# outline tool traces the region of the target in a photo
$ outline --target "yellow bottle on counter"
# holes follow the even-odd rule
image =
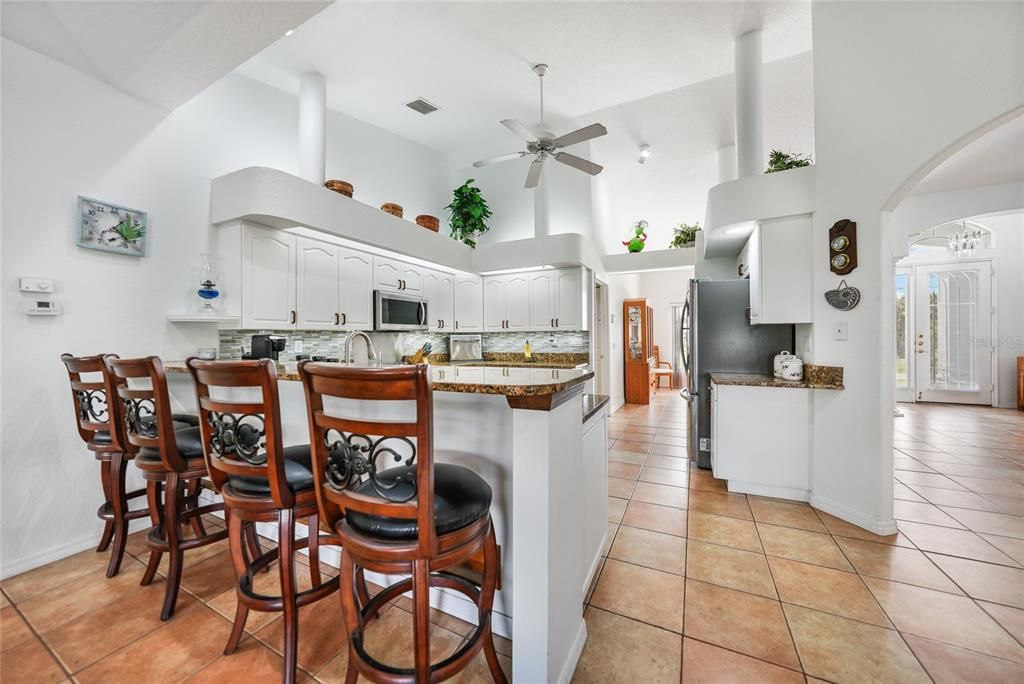
[[[532,357],[532,352],[531,345],[527,339],[524,346],[524,358],[529,361]]]

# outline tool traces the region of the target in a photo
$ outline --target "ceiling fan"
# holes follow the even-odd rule
[[[543,80],[548,68],[547,64],[538,64],[532,68],[540,80],[540,124],[535,132],[521,122],[515,119],[504,119],[500,123],[527,142],[527,150],[503,155],[475,162],[473,166],[477,168],[530,155],[536,156],[529,169],[525,184],[525,188],[533,188],[538,185],[545,160],[550,157],[557,161],[592,175],[598,175],[604,168],[590,161],[560,150],[567,147],[608,134],[607,130],[602,124],[596,123],[558,137],[552,132],[544,129],[544,117]]]

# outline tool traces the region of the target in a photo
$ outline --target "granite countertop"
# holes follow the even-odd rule
[[[432,354],[427,357],[430,364],[434,366],[468,365],[490,367],[521,367],[544,368],[586,368],[589,364],[589,355],[585,353],[547,352],[535,352],[529,360],[524,354],[516,352],[484,352],[482,361],[470,362],[459,362],[452,364],[448,354]]]
[[[567,369],[478,366],[461,365],[452,367],[430,367],[434,391],[503,395],[509,397],[523,397],[553,395],[582,384],[594,376],[594,372],[585,368],[580,369],[574,368]],[[278,379],[286,381],[300,381],[296,363],[278,363]],[[165,371],[171,373],[188,373],[184,361],[169,361],[164,363]]]
[[[609,403],[610,399],[610,395],[596,394],[583,394],[583,423],[585,423],[603,407]]]
[[[805,371],[805,376],[803,380],[797,381],[780,379],[771,375],[761,374],[731,373],[711,373],[710,378],[713,383],[720,385],[743,386],[777,388],[795,388],[833,390],[844,390],[842,371],[839,367],[838,374],[820,373],[813,370],[809,373]]]

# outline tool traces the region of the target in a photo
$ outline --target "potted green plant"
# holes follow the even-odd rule
[[[694,246],[696,238],[696,233],[701,230],[699,222],[691,224],[680,223],[677,227],[673,229],[673,236],[669,245],[669,249],[685,248]]]
[[[804,155],[797,153],[786,153],[776,149],[772,149],[770,153],[769,162],[768,166],[764,173],[767,174],[791,169],[804,167],[812,165],[812,160],[810,155]]]
[[[461,241],[471,247],[475,248],[477,238],[489,230],[486,220],[493,215],[479,189],[473,185],[475,179],[468,179],[464,184],[454,190],[452,202],[445,209],[450,213],[449,222],[452,238]]]

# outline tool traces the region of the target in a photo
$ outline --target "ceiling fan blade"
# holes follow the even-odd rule
[[[557,161],[592,175],[598,175],[603,169],[603,167],[590,161],[568,153],[558,152],[553,156]]]
[[[525,188],[535,188],[539,183],[544,160],[543,157],[537,157],[531,164],[525,183]]]
[[[493,164],[520,158],[527,155],[529,153],[522,151],[498,156],[478,161],[473,163],[474,168],[478,168]]]
[[[506,119],[499,122],[512,132],[516,134],[528,142],[536,142],[537,138],[529,128],[521,122],[515,119]]]
[[[607,130],[602,124],[596,123],[558,137],[552,143],[555,147],[559,147],[563,148],[605,135],[607,134]]]

